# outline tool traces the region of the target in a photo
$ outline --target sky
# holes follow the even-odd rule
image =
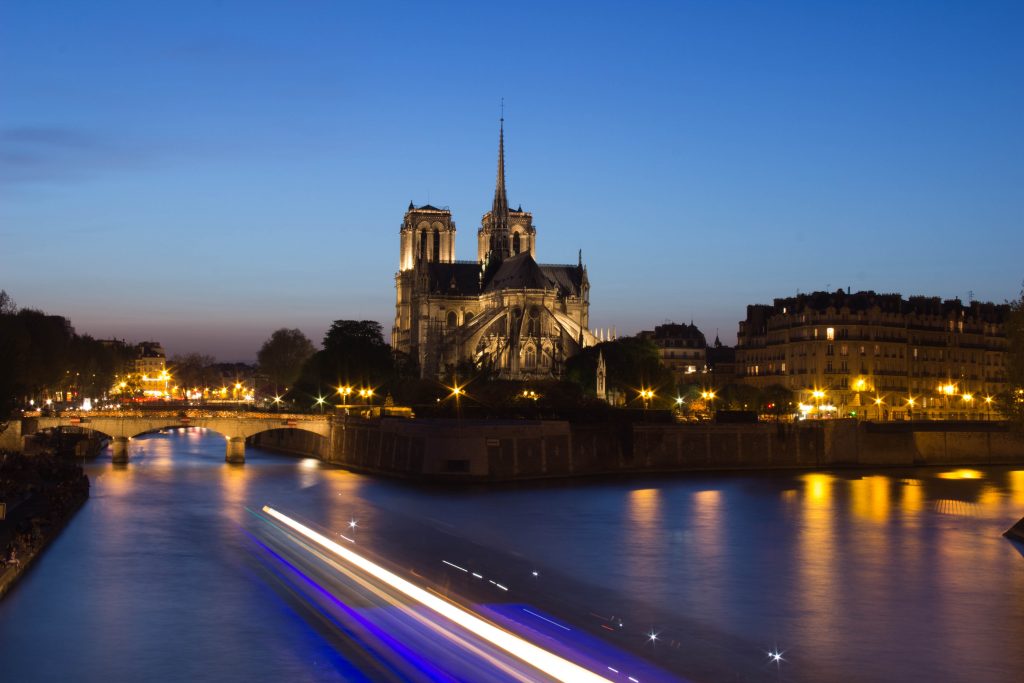
[[[226,361],[251,360],[273,329],[296,326],[317,343],[333,319],[377,319],[391,333],[401,218],[410,201],[451,207],[457,227],[456,258],[475,259],[477,227],[493,196],[499,119],[504,98],[508,201],[534,213],[540,263],[574,263],[581,248],[591,282],[591,325],[629,334],[668,321],[696,323],[709,338],[732,344],[746,305],[815,290],[846,288],[1001,302],[1020,294],[1024,263],[1024,2],[951,1],[576,3],[229,2],[105,2],[6,0],[0,4],[0,284],[19,305],[69,317],[80,334],[162,342],[169,354],[203,351]]]

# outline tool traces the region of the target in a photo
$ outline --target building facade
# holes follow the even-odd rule
[[[975,302],[966,305],[957,300],[859,292],[851,294],[841,290],[834,293],[819,292],[775,300],[772,305],[748,305],[746,319],[740,323],[736,353],[736,372],[738,380],[762,388],[779,383],[796,393],[806,414],[847,416],[853,414],[877,419],[910,418],[983,419],[991,415],[993,397],[1007,389],[1005,323],[1009,306]]]
[[[392,348],[416,361],[422,377],[442,378],[461,367],[489,368],[505,379],[560,377],[565,360],[597,340],[589,330],[589,280],[580,255],[576,264],[540,264],[536,262],[537,234],[532,215],[520,208],[510,210],[506,193],[502,119],[499,137],[497,180],[491,210],[483,215],[477,234],[477,260],[457,261],[455,251],[456,226],[450,210],[429,205],[417,207],[410,203],[400,228],[400,268],[395,277],[396,312],[392,335]]]
[[[703,374],[707,372],[707,346],[704,334],[692,323],[686,324],[668,323],[656,326],[653,331],[641,331],[637,336],[651,340],[657,346],[659,358],[662,364],[671,369],[679,384],[700,382]]]

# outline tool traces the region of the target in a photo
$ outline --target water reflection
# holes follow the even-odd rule
[[[835,632],[834,609],[835,592],[841,576],[837,576],[835,518],[833,507],[833,498],[836,479],[833,475],[821,473],[810,473],[800,477],[803,482],[801,516],[799,524],[798,543],[799,560],[797,564],[799,577],[794,597],[803,615],[798,630],[800,642],[807,642],[817,634],[831,634]],[[823,648],[834,648],[838,643],[829,640],[819,644]]]
[[[388,541],[387,556],[400,567],[434,567],[455,536],[476,542],[468,558],[497,573],[509,555],[528,559],[542,579],[558,573],[573,579],[573,602],[597,609],[611,601],[653,615],[642,627],[697,634],[686,661],[705,665],[705,680],[773,680],[775,669],[758,669],[765,650],[777,644],[788,653],[780,678],[789,681],[1016,681],[1023,668],[1024,560],[1000,534],[1024,514],[1024,468],[977,468],[967,477],[954,468],[806,473],[706,475],[633,481],[440,492],[344,472],[314,461],[274,455],[249,447],[245,466],[225,465],[223,436],[193,429],[133,439],[129,466],[115,470],[108,455],[88,465],[93,497],[13,595],[0,602],[0,658],[3,680],[137,680],[170,679],[334,680],[351,675],[341,670],[340,637],[327,638],[300,603],[268,582],[243,534],[248,507],[271,503],[338,533],[355,517],[361,548]],[[752,673],[740,663],[749,655],[758,662]],[[48,656],[59,642],[61,657]]]

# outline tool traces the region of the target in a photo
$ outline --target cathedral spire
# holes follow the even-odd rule
[[[506,192],[505,179],[503,135],[503,115],[500,121],[499,146],[496,187],[494,198],[492,205],[492,215],[495,221],[495,227],[502,228],[507,232],[508,224],[508,214],[509,210]]]
[[[511,250],[510,222],[509,209],[506,193],[504,159],[504,134],[503,99],[502,102],[502,115],[500,120],[498,157],[496,187],[487,232],[489,236],[488,243],[487,260],[489,264],[497,264],[512,255]]]

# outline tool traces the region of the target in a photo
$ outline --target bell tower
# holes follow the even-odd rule
[[[450,210],[429,205],[417,207],[410,201],[400,229],[400,271],[410,270],[418,263],[452,263],[455,259],[455,239],[456,227]]]

